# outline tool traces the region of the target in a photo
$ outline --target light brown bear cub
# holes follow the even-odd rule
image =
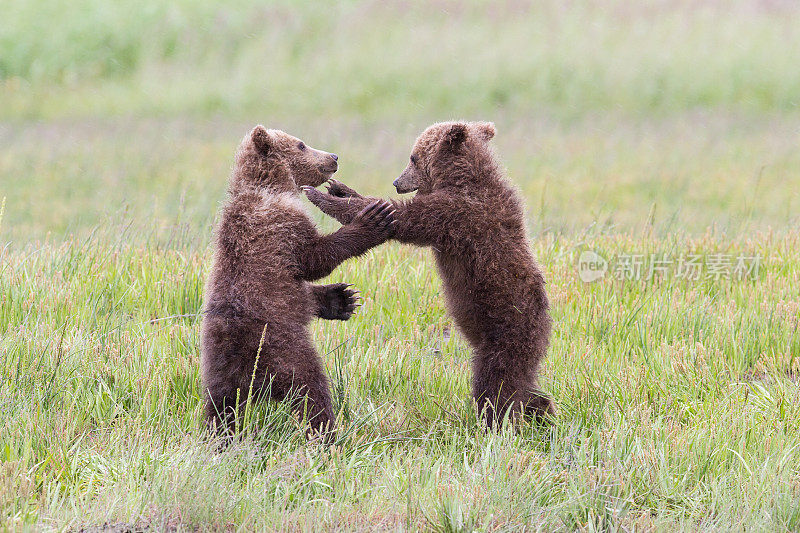
[[[356,297],[346,284],[312,285],[307,282],[326,276],[344,260],[362,254],[390,237],[393,227],[392,205],[386,202],[372,202],[335,233],[320,236],[302,204],[299,192],[301,186],[317,186],[328,180],[338,167],[336,155],[310,148],[300,140],[283,132],[258,126],[245,137],[238,149],[225,203],[215,233],[214,263],[205,290],[201,346],[202,383],[206,399],[205,417],[209,427],[223,433],[233,429],[233,414],[247,397],[253,383],[252,397],[257,398],[267,395],[276,401],[294,397],[294,410],[308,418],[314,431],[324,432],[332,427],[334,417],[327,378],[307,328],[312,317],[347,320],[355,309]]]
[[[409,202],[395,202],[397,224],[394,238],[402,242],[432,247],[442,280],[448,309],[473,349],[473,396],[489,425],[495,425],[508,411],[513,417],[520,413],[542,421],[555,411],[550,398],[538,389],[539,367],[547,352],[551,328],[544,278],[533,256],[526,236],[522,200],[506,179],[487,142],[495,135],[494,124],[451,122],[432,125],[419,136],[413,148],[408,166],[394,183],[399,193],[418,191]],[[332,181],[328,193],[306,189],[309,199],[324,212],[345,224],[374,199],[364,197],[339,182]]]

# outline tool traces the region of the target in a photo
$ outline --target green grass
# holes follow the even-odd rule
[[[757,280],[684,282],[671,278],[658,283],[604,281],[583,285],[577,278],[573,254],[583,246],[577,239],[548,237],[536,241],[535,249],[548,275],[556,327],[543,385],[557,398],[560,411],[553,430],[482,433],[469,400],[469,351],[459,337],[444,334],[452,325],[444,312],[432,263],[425,252],[389,245],[343,267],[331,279],[352,281],[365,292],[363,313],[344,324],[317,323],[314,333],[333,380],[342,436],[332,449],[307,444],[282,407],[258,408],[255,424],[269,429],[218,455],[201,430],[197,340],[207,251],[186,244],[131,246],[112,235],[4,253],[2,278],[4,375],[3,482],[2,503],[12,526],[30,522],[45,527],[126,522],[186,527],[298,528],[441,527],[459,521],[486,529],[532,526],[548,529],[582,527],[768,529],[799,528],[800,399],[796,382],[800,369],[796,279],[800,271],[797,234],[729,242],[706,237],[688,242],[640,236],[595,235],[592,246],[608,256],[633,249],[672,254],[697,251],[757,254],[770,249]]]
[[[120,2],[30,3],[11,0],[0,28],[0,257],[0,530],[329,530],[547,531],[649,530],[800,531],[800,215],[799,10],[788,3],[760,2],[669,4],[649,2],[498,4],[342,2],[331,6],[311,3]],[[340,267],[329,279],[354,283],[365,298],[359,315],[345,323],[315,322],[314,336],[332,380],[340,431],[334,447],[309,444],[284,405],[259,405],[244,418],[245,439],[221,454],[201,428],[198,339],[203,286],[210,260],[210,233],[238,141],[256,122],[282,128],[342,157],[339,178],[370,194],[389,196],[416,134],[432,121],[456,116],[496,121],[498,153],[524,197],[534,250],[546,274],[555,327],[542,382],[560,408],[553,427],[482,431],[469,398],[469,349],[445,311],[430,251],[388,244]],[[760,270],[749,278],[616,280],[612,274],[590,284],[579,280],[578,257],[588,249],[613,261],[625,254],[681,256],[759,256]],[[337,225],[314,212],[326,232]]]

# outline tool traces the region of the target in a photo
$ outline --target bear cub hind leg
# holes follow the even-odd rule
[[[486,424],[490,427],[498,427],[507,414],[512,420],[521,416],[527,420],[542,424],[548,424],[556,413],[555,405],[549,396],[537,388],[535,379],[530,376],[509,376],[504,373],[493,372],[482,366],[476,366],[473,371],[473,397]]]

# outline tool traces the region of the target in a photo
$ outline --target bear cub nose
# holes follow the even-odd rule
[[[329,155],[333,160],[334,161],[338,161],[338,155],[331,153]]]

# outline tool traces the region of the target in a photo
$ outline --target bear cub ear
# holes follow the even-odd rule
[[[489,141],[494,137],[496,133],[496,129],[494,123],[490,122],[477,122],[475,124],[479,137],[485,141]]]
[[[446,131],[444,137],[444,141],[445,145],[452,149],[459,147],[467,138],[467,125],[463,123],[457,123],[450,126]]]
[[[269,134],[264,126],[258,125],[252,130],[251,137],[253,143],[257,150],[265,155],[269,153],[271,146],[271,139]]]

